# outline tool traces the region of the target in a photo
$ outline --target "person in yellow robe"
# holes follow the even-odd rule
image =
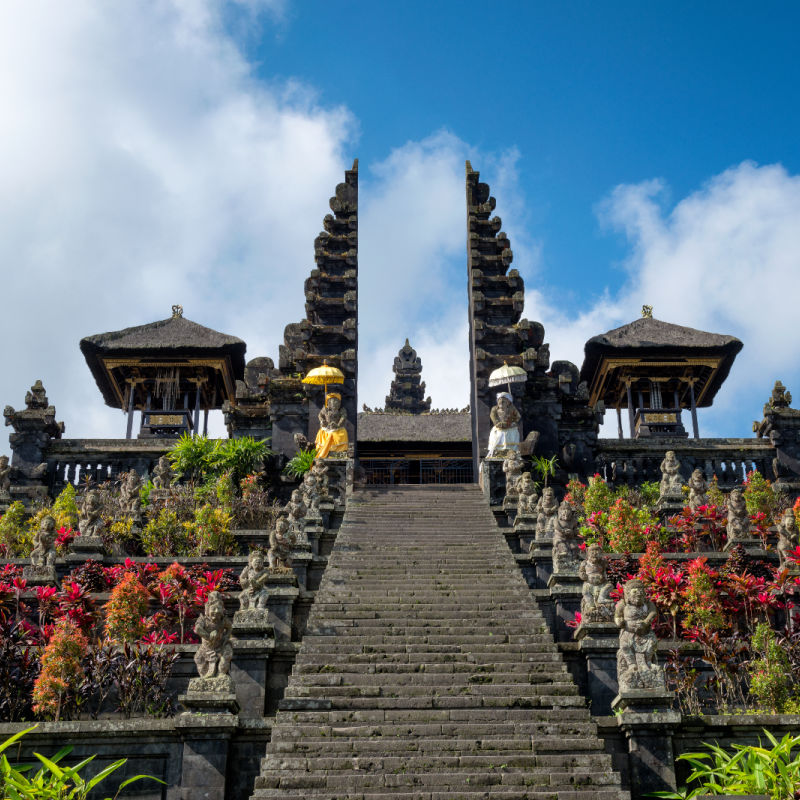
[[[319,419],[320,427],[316,437],[315,444],[318,458],[326,458],[330,452],[346,452],[348,448],[348,435],[345,427],[346,419],[346,413],[341,407],[341,395],[337,393],[330,393],[326,395],[325,406],[319,413]]]

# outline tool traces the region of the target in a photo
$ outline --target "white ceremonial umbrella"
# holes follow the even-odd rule
[[[509,394],[511,391],[511,383],[524,382],[527,380],[527,373],[523,368],[516,366],[509,366],[505,361],[503,366],[493,371],[489,376],[488,385],[492,387],[500,386],[507,383]]]

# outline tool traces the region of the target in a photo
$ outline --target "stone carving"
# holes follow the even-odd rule
[[[273,529],[270,533],[270,547],[268,557],[269,565],[270,569],[278,571],[286,571],[291,570],[291,557],[292,551],[295,545],[295,541],[291,531],[289,521],[283,517],[279,517],[275,522]]]
[[[690,490],[688,503],[690,508],[693,512],[697,512],[700,507],[709,505],[710,501],[707,493],[708,485],[701,470],[697,467],[693,472],[689,480],[688,485]]]
[[[513,404],[513,396],[507,392],[497,394],[497,404],[490,410],[490,418],[493,425],[489,437],[487,457],[497,457],[505,455],[509,451],[518,450],[520,439],[519,427],[520,417],[519,413]]]
[[[579,532],[577,514],[571,503],[563,501],[558,508],[555,522],[553,538],[553,574],[574,575],[578,574],[580,559],[580,548],[581,540]]]
[[[516,507],[518,496],[518,482],[522,474],[524,467],[524,462],[518,451],[508,451],[503,461],[503,471],[505,475],[506,486],[503,504],[504,511],[513,511]]]
[[[250,552],[247,565],[242,571],[239,579],[242,590],[239,597],[241,610],[266,609],[268,593],[265,587],[270,574],[265,562],[265,557],[262,551],[257,549]]]
[[[317,520],[321,518],[319,507],[320,499],[318,478],[311,470],[305,474],[302,486],[303,500],[305,507],[305,516],[310,520]]]
[[[796,562],[789,561],[788,557],[798,546],[798,529],[793,509],[788,507],[783,513],[780,521],[778,525],[778,539],[777,550],[779,557],[779,564],[780,568],[796,568]]]
[[[153,472],[152,482],[155,489],[160,490],[166,490],[170,488],[173,480],[173,473],[170,461],[167,456],[161,456]]]
[[[608,622],[614,618],[614,601],[611,596],[613,586],[607,575],[607,561],[600,546],[596,543],[587,547],[585,560],[581,561],[578,572],[579,576],[583,582],[582,589],[581,610],[582,622]]]
[[[627,691],[643,689],[666,691],[664,672],[657,662],[657,639],[652,630],[652,623],[656,616],[656,609],[653,603],[648,599],[642,582],[636,578],[625,582],[623,598],[616,605],[614,613],[614,622],[620,628],[619,647],[617,657],[617,669],[619,690],[620,694]]]
[[[2,455],[0,458],[0,500],[5,496],[9,496],[9,491],[11,483],[11,469],[8,456]]]
[[[101,516],[102,508],[102,503],[100,494],[98,490],[92,489],[85,494],[82,502],[79,508],[79,533],[81,537],[99,537],[104,527],[104,523]]]
[[[745,499],[742,490],[738,489],[732,490],[727,499],[727,507],[728,511],[727,522],[727,543],[729,546],[736,543],[751,540],[750,531],[751,525]]]
[[[320,427],[316,437],[315,444],[317,452],[317,458],[324,459],[332,452],[347,452],[348,446],[348,435],[345,427],[347,419],[346,413],[342,407],[340,393],[327,393],[325,401],[325,407],[321,409],[318,416]]]
[[[141,480],[137,472],[133,469],[124,474],[121,482],[120,493],[119,506],[121,514],[131,518],[135,525],[140,525],[142,513],[140,493],[141,485]]]
[[[559,504],[551,487],[545,487],[537,506],[536,541],[539,542],[553,540],[559,508]]]
[[[516,483],[516,489],[518,494],[517,505],[517,516],[515,519],[515,527],[524,520],[531,521],[535,524],[537,513],[537,506],[539,498],[536,486],[531,476],[530,472],[524,472]]]
[[[30,555],[31,565],[23,568],[23,577],[32,585],[52,584],[57,585],[57,576],[55,566],[57,554],[55,546],[56,538],[56,522],[52,516],[48,515],[42,518],[38,531],[34,534],[33,543],[34,547]]]
[[[780,380],[777,380],[774,385],[767,406],[771,409],[782,408],[786,408],[790,407],[792,400],[792,396]]]
[[[200,678],[205,680],[226,677],[225,685],[230,681],[229,672],[233,654],[231,639],[232,623],[226,618],[222,595],[215,591],[210,593],[204,607],[204,612],[195,623],[194,632],[200,638],[201,642],[194,659]],[[207,684],[200,686],[190,684],[189,690],[212,690],[217,687]]]
[[[660,466],[662,476],[660,484],[660,498],[670,498],[681,497],[682,483],[680,473],[680,463],[676,456],[675,451],[668,450]]]
[[[288,516],[292,536],[300,549],[308,549],[310,546],[307,534],[305,530],[306,507],[304,501],[302,493],[299,489],[295,489],[292,493],[291,498],[285,509]]]

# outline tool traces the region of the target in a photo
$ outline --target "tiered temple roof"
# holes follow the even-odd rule
[[[431,403],[431,397],[424,398],[425,382],[421,380],[422,363],[415,350],[411,346],[407,338],[394,361],[393,368],[395,375],[390,388],[390,394],[386,397],[385,406],[386,411],[394,410],[405,411],[415,415],[430,411]]]

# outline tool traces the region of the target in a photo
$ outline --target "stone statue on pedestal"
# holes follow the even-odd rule
[[[524,472],[521,476],[516,485],[518,494],[517,507],[517,516],[515,520],[515,526],[525,520],[535,523],[537,514],[536,512],[539,496],[534,482],[531,476],[530,472]]]
[[[669,497],[681,496],[682,492],[682,485],[680,473],[680,463],[676,456],[675,451],[668,450],[660,466],[662,476],[660,484],[660,498]]]
[[[223,600],[220,592],[210,592],[203,613],[195,623],[194,632],[202,640],[194,659],[201,679],[207,680],[227,676],[229,682],[229,672],[233,654],[231,639],[232,623],[226,618]],[[190,691],[194,688],[190,685]]]
[[[608,622],[614,618],[614,602],[611,596],[613,586],[607,575],[607,562],[601,547],[597,543],[587,546],[585,560],[581,561],[578,572],[579,577],[583,580],[581,607],[582,622]]]
[[[170,460],[167,456],[161,456],[153,472],[152,482],[155,489],[160,490],[166,490],[170,488],[173,478],[173,473]]]
[[[733,489],[727,499],[727,508],[728,512],[727,521],[727,545],[730,546],[739,542],[746,542],[751,540],[751,521],[747,510],[746,503],[742,490],[738,489]]]
[[[299,489],[295,489],[292,493],[290,501],[287,505],[285,511],[287,512],[292,535],[296,542],[298,547],[305,549],[310,548],[308,536],[305,530],[305,522],[306,508],[303,496]]]
[[[309,471],[304,477],[302,486],[303,500],[305,507],[305,516],[310,519],[317,519],[321,517],[319,507],[320,499],[317,476]]]
[[[10,497],[9,491],[11,483],[11,469],[8,456],[4,455],[0,455],[0,503],[5,498]]]
[[[648,599],[642,581],[633,578],[624,585],[624,597],[616,605],[614,613],[615,624],[620,628],[619,647],[617,657],[617,668],[619,693],[639,689],[649,689],[666,692],[664,672],[657,662],[657,639],[652,630],[652,623],[656,617],[656,609],[653,603]]]
[[[79,509],[79,532],[81,537],[99,537],[103,529],[104,525],[101,515],[102,509],[102,503],[100,494],[97,490],[93,489],[87,492],[84,497]]]
[[[320,410],[318,417],[320,426],[315,443],[318,459],[324,459],[332,452],[347,452],[348,446],[348,434],[345,426],[347,420],[346,413],[341,406],[341,395],[337,393],[327,393],[325,400],[325,407]]]
[[[295,544],[294,538],[291,533],[289,521],[283,517],[279,517],[275,522],[273,529],[270,533],[270,548],[268,556],[268,560],[270,569],[280,571],[286,571],[291,570],[291,554]]]
[[[47,584],[58,585],[55,565],[57,554],[55,545],[56,539],[56,522],[52,516],[48,515],[42,518],[39,528],[33,539],[33,549],[30,555],[31,565],[23,568],[23,576],[30,585],[40,585]]]
[[[119,505],[121,514],[131,518],[135,526],[141,526],[141,521],[142,513],[140,493],[141,485],[141,480],[137,472],[133,468],[122,477],[120,492]]]
[[[783,513],[778,526],[778,539],[777,550],[779,557],[779,564],[780,568],[797,568],[797,563],[789,561],[788,556],[795,551],[798,546],[798,529],[793,509],[788,507]]]
[[[563,501],[558,508],[555,522],[553,538],[553,574],[570,575],[577,575],[580,562],[580,548],[581,540],[579,532],[577,516],[574,508],[570,502]]]
[[[552,541],[554,535],[559,508],[559,504],[551,487],[545,487],[537,506],[536,541]]]
[[[700,507],[709,505],[710,501],[707,493],[708,485],[701,470],[697,467],[693,472],[689,480],[688,485],[690,490],[688,504],[690,508],[693,512],[697,512]]]
[[[515,451],[519,449],[520,436],[519,429],[520,415],[513,403],[513,396],[507,392],[497,394],[497,404],[490,410],[490,418],[493,424],[489,437],[487,457],[496,457],[503,456],[509,451]]]
[[[270,574],[265,562],[265,557],[263,551],[255,549],[251,551],[248,557],[248,563],[241,573],[239,579],[242,590],[239,597],[241,610],[260,609],[266,608],[267,596],[266,584]]]

